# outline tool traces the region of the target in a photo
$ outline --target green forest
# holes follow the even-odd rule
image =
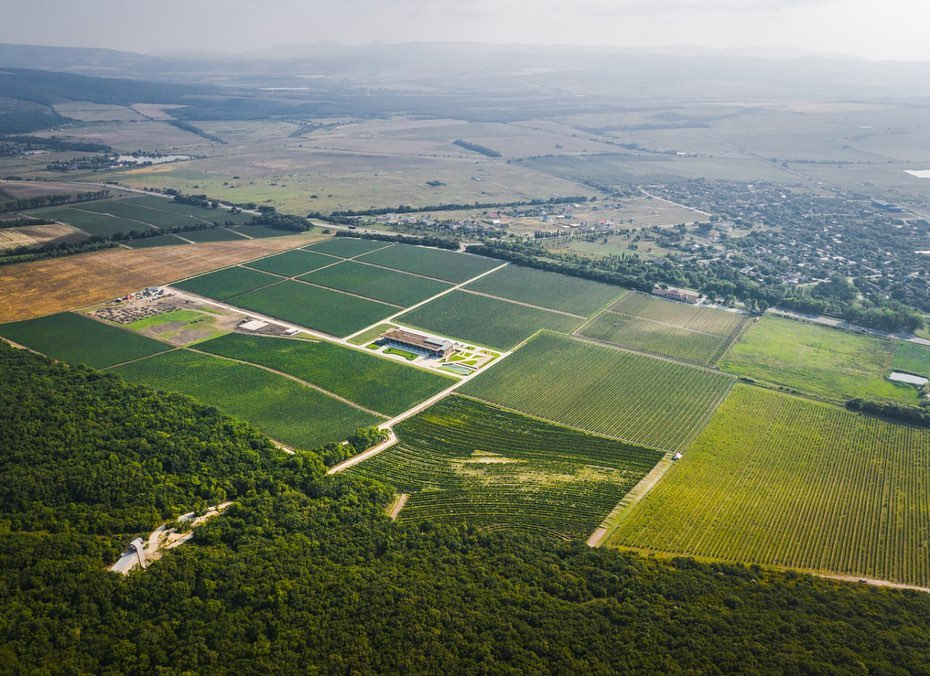
[[[462,525],[391,521],[383,512],[394,490],[369,480],[327,475],[317,453],[286,454],[250,427],[186,397],[167,395],[85,367],[70,367],[22,350],[0,346],[0,665],[2,673],[242,672],[411,672],[498,673],[671,671],[828,673],[835,672],[926,672],[930,667],[930,596],[734,565],[706,565],[686,558],[658,559],[529,535],[474,530]],[[178,514],[223,500],[234,500],[232,508],[196,530],[192,542],[167,553],[161,560],[126,577],[106,571],[130,540]]]

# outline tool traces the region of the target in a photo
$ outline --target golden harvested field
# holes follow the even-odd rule
[[[27,319],[82,307],[123,295],[147,286],[166,284],[175,280],[311,243],[324,237],[316,233],[304,233],[299,235],[230,242],[205,243],[196,245],[133,250],[118,248],[85,254],[0,267],[0,322]]]
[[[79,230],[69,225],[54,223],[56,224],[36,225],[0,229],[0,250],[11,249],[18,247],[37,245],[64,238],[68,238],[73,241],[86,240],[86,235]]]

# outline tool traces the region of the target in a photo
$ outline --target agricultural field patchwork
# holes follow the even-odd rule
[[[664,299],[635,291],[624,295],[608,308],[611,312],[642,318],[687,330],[709,334],[725,338],[732,338],[749,319],[748,315],[710,307],[693,305]]]
[[[218,228],[210,228],[202,230],[186,231],[180,234],[183,238],[196,243],[228,241],[242,241],[246,238],[227,228],[220,227]]]
[[[171,284],[176,288],[206,297],[218,300],[224,300],[280,281],[280,277],[275,276],[243,267],[234,266]]]
[[[246,420],[281,442],[297,448],[311,449],[326,443],[347,438],[357,427],[375,425],[383,420],[285,377],[256,367],[186,350],[174,351],[115,368],[114,372],[131,382],[148,385],[165,391],[187,394],[226,413]]]
[[[738,384],[707,427],[661,481],[621,522],[608,544],[731,561],[750,562],[881,579],[930,587],[930,430],[898,425],[847,411],[837,406]]]
[[[451,251],[403,244],[394,245],[359,257],[358,261],[379,265],[404,272],[408,272],[455,283],[461,283],[504,264],[500,261],[478,256]]]
[[[318,386],[372,410],[389,415],[397,415],[454,384],[455,379],[427,370],[409,366],[357,350],[326,342],[229,334],[196,346],[199,350],[272,368]]]
[[[334,237],[306,247],[307,250],[344,258],[351,258],[357,256],[379,249],[393,245],[389,242],[348,237]]]
[[[70,313],[61,313],[40,318],[0,325],[0,335],[19,344],[57,359],[74,364],[83,363],[96,368],[102,368],[144,357],[171,349],[169,345],[81,315]]]
[[[390,303],[403,307],[410,306],[436,295],[449,288],[449,283],[362,264],[351,261],[346,261],[300,277],[304,281]]]
[[[697,434],[736,380],[730,376],[709,370],[600,345],[544,331],[489,371],[479,375],[460,389],[462,393],[505,407],[591,432],[606,435],[649,447],[673,450],[683,446]]]
[[[585,321],[581,318],[517,304],[503,300],[456,290],[396,318],[399,323],[415,327],[447,336],[501,350],[511,349],[540,329],[550,329],[556,331],[571,332]]]
[[[412,495],[400,513],[400,519],[456,524],[464,522],[481,527],[544,531],[568,538],[583,538],[590,534],[628,491],[663,457],[659,452],[572,430],[457,396],[450,396],[396,427],[399,443],[351,469],[352,474],[382,481]]]
[[[110,237],[119,233],[142,232],[154,229],[150,224],[113,216],[108,214],[95,213],[74,207],[55,207],[29,211],[28,215],[62,222],[77,228],[91,235]]]
[[[246,265],[251,268],[287,277],[295,277],[337,262],[333,258],[313,253],[300,249],[296,249],[279,254],[247,263]]]
[[[637,350],[671,357],[700,364],[713,364],[726,349],[730,339],[633,316],[625,315],[606,310],[577,331],[581,335],[601,341]]]
[[[296,281],[289,280],[237,296],[232,302],[236,306],[335,336],[344,337],[394,314],[398,308],[380,302],[364,299]]]
[[[556,273],[515,265],[509,265],[468,285],[464,288],[495,296],[587,317],[598,311],[622,294],[624,290],[616,286]]]
[[[870,335],[858,334],[788,319],[766,315],[752,325],[730,349],[721,361],[720,368],[735,374],[837,402],[857,397],[868,398],[886,398],[917,405],[919,398],[918,390],[913,386],[894,383],[886,379],[896,348],[894,341]]]

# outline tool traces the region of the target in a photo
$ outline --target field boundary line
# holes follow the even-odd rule
[[[299,276],[306,275],[331,267],[338,265],[343,262],[343,259],[338,259],[332,263],[310,270],[292,276],[284,275],[280,273],[273,272],[255,267],[252,264],[287,253],[290,253],[298,250],[307,253],[311,253],[299,247],[297,248],[271,254],[262,258],[255,259],[239,264],[240,267],[245,267],[262,273],[275,275],[287,279],[295,279]]]
[[[332,258],[337,259],[337,262],[342,262],[355,259],[361,256],[395,246],[397,243],[389,243],[384,246],[368,251],[363,252],[350,257],[345,257],[321,251],[314,250],[304,247],[309,247],[320,242],[315,242],[298,248],[305,252],[326,256]],[[321,240],[321,242],[343,239],[334,237],[326,240]],[[356,239],[354,238],[345,238],[348,239]]]
[[[381,304],[400,309],[404,309],[404,306],[398,305],[394,303],[390,303],[347,291],[325,286],[296,278],[288,278],[292,281],[313,287],[334,292],[364,300]]]
[[[726,335],[715,334],[670,323],[646,317],[620,312],[606,308],[604,312],[620,316],[652,323],[658,324],[662,326],[687,332],[725,340],[729,339],[733,333],[732,331]],[[742,323],[737,327],[737,331],[742,327]]]
[[[374,416],[388,419],[389,416],[380,412],[365,407],[342,396],[336,394],[317,385],[304,380],[295,376],[276,369],[259,364],[247,361],[225,356],[204,351],[191,347],[179,348],[202,355],[209,356],[258,368],[277,375],[287,378],[339,401],[352,407]]]
[[[627,347],[582,335],[570,334],[569,337],[578,341],[600,346],[610,349],[640,355],[667,362],[697,369],[709,373],[726,376],[734,381],[737,379],[737,376],[728,372],[699,363],[684,360],[668,356]]]
[[[393,446],[398,442],[398,438],[392,429],[387,428],[390,434],[389,438],[381,443],[332,466],[327,470],[326,474],[329,475],[339,473],[376,455],[382,451]]]
[[[748,329],[747,328],[753,323],[754,319],[752,316],[746,316],[745,320],[738,326],[736,330],[732,332],[724,346],[714,359],[712,363],[715,367],[720,362],[729,351],[732,346],[739,340]]]
[[[169,348],[162,351],[141,357],[139,357],[102,368],[101,370],[108,370],[139,362],[182,349],[184,348],[177,346],[166,346]]]
[[[114,215],[107,212],[101,212],[89,211],[85,209],[81,209],[76,207],[70,207],[77,211],[92,216],[102,216],[117,219],[121,219],[141,224],[162,232],[166,232],[163,228],[154,224],[136,219]]]
[[[413,276],[436,281],[443,282],[447,284],[456,284],[452,280],[444,279],[419,273],[389,267],[381,264],[368,262],[359,257],[350,259],[357,263]],[[371,251],[361,255],[366,255],[371,254],[389,247],[384,248]],[[463,285],[477,279],[485,273],[474,278],[460,284]]]
[[[576,319],[580,319],[585,320],[587,317],[563,311],[532,304],[474,290],[462,287],[461,291],[474,295],[494,299],[529,308],[558,314]]]
[[[591,314],[583,324],[573,331],[572,335],[574,335],[581,331],[611,307],[632,292],[628,289],[624,289],[621,293],[598,310]]]
[[[664,476],[674,463],[671,452],[667,452],[656,464],[618,503],[604,518],[599,526],[589,537],[585,544],[591,547],[598,547],[602,544],[609,544],[609,540],[632,510],[651,490]]]

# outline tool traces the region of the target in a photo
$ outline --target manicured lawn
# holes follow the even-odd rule
[[[379,302],[368,300],[295,281],[290,280],[238,296],[231,301],[234,305],[336,336],[347,336],[396,312],[397,308]]]
[[[449,283],[424,278],[349,261],[338,264],[301,277],[303,280],[331,288],[341,290],[404,307],[416,304],[449,288]]]
[[[584,319],[515,304],[506,301],[457,290],[443,296],[397,318],[398,323],[420,328],[443,335],[497,349],[508,350],[543,328],[570,333],[582,323]]]
[[[235,266],[171,284],[176,288],[210,298],[222,300],[280,281],[280,277],[241,267]]]
[[[392,360],[327,342],[230,334],[198,345],[197,349],[264,366],[289,374],[346,398],[367,408],[389,415],[396,415],[450,386],[455,382],[450,378],[422,369],[405,365]]]
[[[250,422],[274,438],[296,448],[312,449],[322,444],[346,439],[357,427],[378,424],[381,420],[324,394],[279,375],[255,367],[185,350],[178,350],[114,369],[115,373],[132,382],[149,385],[165,391],[187,394],[226,413]]]
[[[735,374],[838,402],[857,397],[870,398],[887,398],[908,403],[918,403],[917,389],[912,386],[892,383],[886,379],[896,346],[891,340],[767,315],[751,326],[730,349],[721,361],[721,368]]]
[[[83,363],[98,368],[106,367],[168,350],[170,346],[124,329],[73,313],[62,313],[31,320],[0,325],[0,335],[22,345],[57,359],[74,364]]]

